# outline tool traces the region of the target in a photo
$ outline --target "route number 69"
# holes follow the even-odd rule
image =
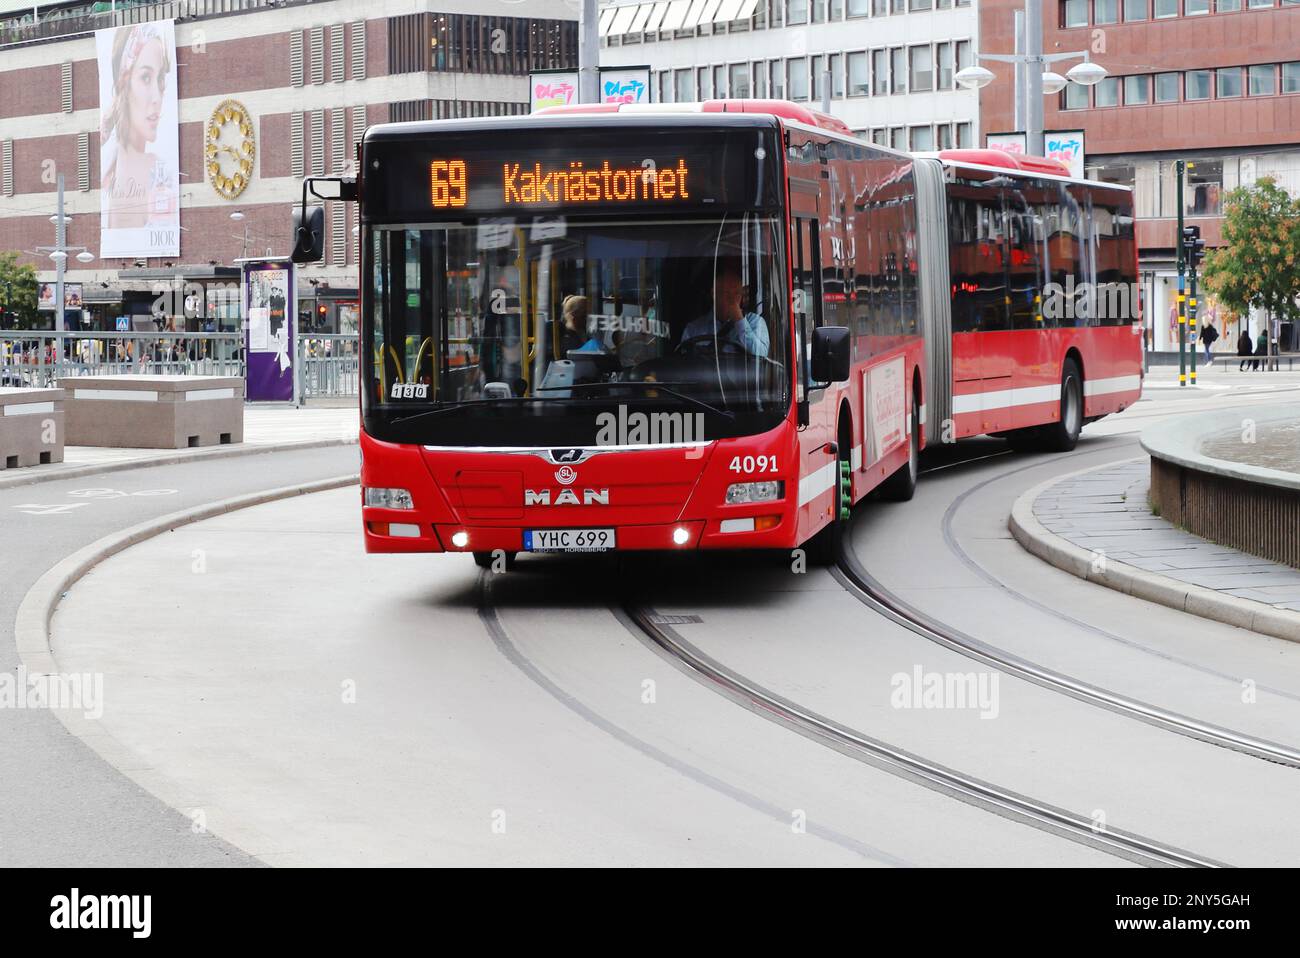
[[[743,474],[762,473],[766,472],[773,473],[777,472],[777,457],[765,455],[751,456],[733,457],[729,467],[730,471]]]

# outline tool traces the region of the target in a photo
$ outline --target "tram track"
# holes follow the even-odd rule
[[[1098,826],[1093,819],[1002,787],[932,761],[854,729],[805,708],[726,667],[688,641],[650,607],[630,597],[612,609],[626,628],[649,648],[705,686],[751,712],[858,761],[989,812],[1146,867],[1225,867],[1221,862],[1125,830]]]

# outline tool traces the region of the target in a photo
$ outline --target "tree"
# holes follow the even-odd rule
[[[1270,177],[1262,177],[1252,186],[1239,187],[1229,192],[1224,199],[1223,246],[1206,254],[1203,275],[1204,284],[1220,303],[1237,315],[1247,316],[1251,308],[1264,310],[1269,320],[1270,342],[1274,320],[1295,320],[1300,316],[1300,201],[1295,200]]]
[[[18,253],[3,251],[0,255],[0,327],[11,329],[16,318],[18,328],[34,328],[38,321],[37,276],[34,266],[18,262]]]

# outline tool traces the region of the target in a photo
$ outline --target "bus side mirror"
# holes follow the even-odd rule
[[[814,381],[819,383],[842,382],[849,380],[851,363],[851,347],[850,332],[847,327],[835,326],[825,326],[814,329],[812,339],[811,376]]]
[[[297,264],[316,262],[323,260],[323,229],[324,211],[322,206],[301,206],[293,211],[293,225],[294,245],[290,259]]]

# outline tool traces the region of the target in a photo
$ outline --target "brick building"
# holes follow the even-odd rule
[[[142,260],[97,259],[84,266],[69,257],[66,282],[84,284],[83,327],[112,329],[118,318],[151,312],[161,282],[178,277],[202,289],[183,310],[188,329],[238,328],[237,296],[229,290],[239,256],[288,253],[291,205],[299,199],[303,175],[349,172],[357,142],[368,124],[407,119],[527,112],[529,70],[577,66],[577,8],[563,0],[333,0],[193,0],[135,4],[113,12],[107,3],[41,4],[39,22],[32,23],[32,3],[0,0],[0,249],[22,251],[45,282],[54,280],[53,264],[34,248],[54,243],[55,175],[64,174],[69,244],[100,253],[100,102],[94,31],[119,24],[175,19],[180,181],[180,256]],[[326,305],[323,328],[338,330],[354,322],[356,290],[355,204],[329,203],[326,210],[326,259],[299,274],[300,312],[316,317],[319,305]],[[218,195],[204,162],[205,123],[217,105],[232,98],[247,110],[255,136],[255,162],[246,187],[234,200]]]
[[[1154,349],[1177,348],[1177,330],[1170,322],[1170,308],[1176,298],[1175,246],[1177,204],[1174,162],[1181,158],[1194,164],[1183,182],[1186,223],[1199,225],[1208,246],[1220,244],[1224,193],[1266,175],[1300,195],[1300,0],[1043,0],[1044,53],[1090,49],[1094,60],[1108,69],[1109,77],[1091,89],[1071,83],[1061,94],[1045,98],[1044,129],[1083,132],[1087,176],[1134,186],[1141,268]],[[987,135],[1013,131],[1013,83],[1010,65],[982,62],[998,77],[980,92],[981,130]],[[980,9],[981,53],[1012,53],[1014,12],[1024,7],[1020,0],[984,0]],[[1215,350],[1233,351],[1239,327],[1218,324],[1223,337]]]

